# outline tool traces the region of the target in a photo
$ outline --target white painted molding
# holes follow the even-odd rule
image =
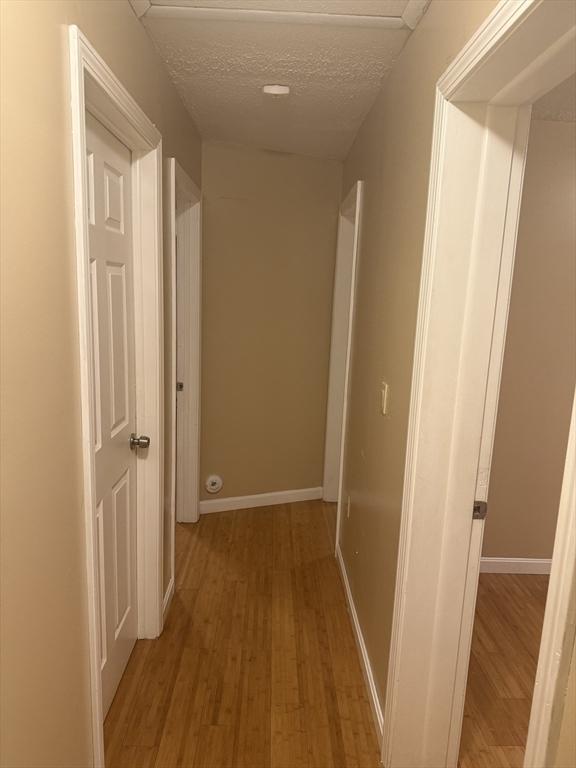
[[[576,403],[575,392],[562,486],[550,577],[527,741],[524,766],[528,768],[546,768],[554,763],[560,724],[566,692],[566,687],[576,628]]]
[[[336,549],[336,556],[345,590],[348,607],[354,631],[357,646],[360,654],[360,658],[365,679],[369,694],[372,712],[380,744],[382,743],[383,725],[383,714],[379,699],[375,680],[368,652],[357,613],[348,578],[346,567],[340,547],[338,542]]]
[[[496,421],[500,381],[504,353],[506,328],[511,289],[516,237],[520,212],[522,185],[530,122],[530,107],[512,108],[496,108],[489,106],[486,110],[486,124],[487,134],[484,146],[484,176],[479,188],[478,208],[475,224],[474,253],[501,253],[493,323],[485,321],[475,327],[476,347],[464,354],[478,357],[481,348],[491,345],[482,421],[474,500],[487,501],[488,487]],[[468,548],[468,567],[466,575],[450,728],[447,765],[457,765],[459,755],[469,662],[474,626],[475,608],[481,562],[484,521],[473,521]],[[490,293],[488,282],[495,279],[495,272],[482,275],[477,272],[474,278],[475,293],[483,302]],[[492,140],[494,135],[506,137],[514,147],[511,158],[507,149]],[[470,358],[463,357],[463,366],[471,366]],[[469,305],[473,308],[476,301],[472,298]],[[477,313],[472,308],[469,317]]]
[[[473,101],[511,105],[532,102],[566,78],[574,71],[574,5],[569,2],[550,3],[545,0],[501,0],[498,5],[448,68],[438,82],[438,87],[444,97],[450,101]],[[533,56],[536,43],[540,52]]]
[[[470,81],[478,70],[489,60],[498,44],[509,35],[542,0],[512,0],[508,2],[500,2],[448,67],[438,82],[438,88],[444,97],[449,100],[455,99],[460,89]]]
[[[493,100],[494,104],[505,105],[516,100],[528,101],[532,103],[548,92],[556,85],[560,83],[573,74],[576,66],[576,27],[571,27],[551,48],[533,61],[529,62],[518,76],[504,87]],[[543,68],[543,64],[549,60],[552,62],[552,66]]]
[[[151,442],[146,459],[137,457],[137,511],[138,523],[137,548],[138,570],[138,637],[150,639],[158,637],[162,630],[163,569],[164,403],[163,275],[162,174],[162,145],[160,141],[153,150],[139,156],[135,151],[133,155],[133,169],[134,188],[139,190],[134,216],[134,283],[135,305],[136,409],[137,425],[144,425]]]
[[[433,262],[437,235],[437,223],[439,204],[439,191],[442,186],[443,169],[441,159],[446,133],[446,102],[437,88],[434,113],[433,138],[423,254],[410,400],[402,506],[392,628],[384,715],[382,749],[382,763],[388,767],[391,759],[392,737],[397,700],[398,673],[405,629],[405,602],[412,528],[414,524],[414,511],[413,507],[414,483],[412,468],[415,464],[422,412],[422,386],[426,341],[431,303]]]
[[[184,5],[152,5],[145,14],[147,19],[166,19],[222,21],[265,23],[313,24],[393,29],[403,29],[407,26],[401,16],[379,16],[288,11],[254,10],[246,9],[193,7]]]
[[[548,559],[522,558],[509,558],[481,557],[480,573],[520,574],[549,574],[551,570],[552,560]]]
[[[518,114],[515,149],[512,160],[509,189],[509,201],[516,201],[516,205],[508,206],[502,244],[502,255],[495,316],[492,337],[492,345],[493,349],[490,360],[476,489],[474,497],[476,501],[488,501],[488,491],[495,437],[500,387],[504,359],[504,355],[516,252],[516,242],[520,217],[523,182],[531,120],[531,106],[525,106],[520,109]],[[482,249],[494,248],[496,243],[485,240],[478,245]],[[492,115],[491,128],[498,132],[498,127],[495,123],[496,116],[503,111],[499,109]],[[491,223],[493,212],[487,209],[484,213]],[[497,192],[494,188],[489,197],[495,196]],[[486,225],[482,224],[482,229],[489,230]]]
[[[323,487],[314,487],[316,488],[301,489],[235,497],[222,498],[203,500],[200,503],[200,514],[206,514],[210,513],[259,507],[273,506],[297,502],[321,499],[323,494]]]
[[[334,282],[327,411],[326,421],[324,471],[324,501],[338,502],[340,494],[346,426],[347,400],[349,384],[352,335],[356,289],[356,268],[360,243],[361,214],[363,197],[363,181],[357,181],[341,204],[339,216]]]
[[[201,191],[179,165],[175,162],[175,232],[179,248],[174,244],[178,277],[175,288],[176,322],[174,333],[176,340],[176,380],[184,382],[184,390],[178,394],[176,464],[176,521],[181,522],[197,522],[199,518],[200,472],[201,373],[202,251],[202,204]]]
[[[164,273],[163,277],[164,299],[164,368],[165,374],[164,431],[165,449],[164,462],[165,466],[164,489],[164,536],[163,549],[166,554],[166,538],[170,543],[169,550],[170,562],[169,566],[170,582],[174,580],[175,566],[176,483],[176,308],[176,235],[175,158],[165,158],[164,163],[163,188],[163,216],[164,232],[163,253]],[[166,612],[166,595],[164,599],[163,618]],[[165,526],[168,518],[168,528]]]
[[[354,225],[352,255],[352,276],[351,274],[346,350],[341,434],[340,445],[337,514],[336,531],[336,543],[339,543],[342,518],[346,448],[348,425],[348,411],[350,392],[353,334],[356,306],[357,266],[361,244],[362,219],[364,196],[364,181],[360,180],[355,183],[355,196],[351,192],[345,199],[342,208],[343,213],[349,217],[353,211],[354,219]]]
[[[490,354],[498,340],[492,338],[502,252],[514,247],[512,209],[520,204],[519,185],[515,184],[513,147],[520,150],[519,133],[514,133],[514,112],[520,122],[525,119],[526,101],[539,93],[545,82],[552,87],[564,65],[564,47],[555,45],[574,24],[570,5],[532,0],[502,0],[438,82],[429,192],[411,396],[394,614],[384,722],[383,763],[391,768],[456,768],[450,730],[458,725],[452,705],[459,685],[458,660],[467,636],[467,576],[478,572],[480,550],[471,517],[464,513],[473,506]],[[535,92],[528,98],[525,84],[509,93],[508,106],[488,106],[533,60],[542,65],[532,83]],[[474,543],[476,569],[469,561]],[[489,248],[479,248],[489,234]],[[422,652],[422,637],[426,637],[426,653]],[[470,102],[461,109],[454,101]],[[505,208],[510,226],[501,217]]]
[[[426,10],[431,0],[408,0],[407,5],[403,12],[402,17],[405,25],[412,30],[414,30],[420,21]]]
[[[161,134],[143,111],[135,100],[114,75],[95,49],[91,47],[79,29],[74,25],[69,28],[76,31],[77,45],[82,49],[82,63],[83,71],[86,75],[84,85],[84,101],[90,108],[91,113],[110,130],[118,136],[127,147],[139,152],[149,151],[151,147],[157,147],[161,142]]]

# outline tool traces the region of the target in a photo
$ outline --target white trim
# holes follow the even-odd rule
[[[433,158],[430,203],[435,209],[428,219],[427,250],[424,257],[412,397],[409,448],[407,457],[393,629],[387,692],[384,749],[384,765],[445,766],[454,671],[446,667],[455,661],[460,632],[451,634],[454,625],[440,617],[460,624],[470,543],[476,467],[474,452],[479,444],[483,410],[482,393],[473,391],[482,380],[482,365],[488,366],[489,339],[483,339],[477,357],[465,364],[460,361],[470,324],[477,328],[477,317],[468,317],[467,297],[475,278],[482,278],[482,270],[493,271],[495,254],[487,260],[473,246],[479,189],[486,138],[486,107],[475,104],[464,113],[438,96],[438,129],[440,144],[437,164]],[[446,559],[447,534],[453,532],[459,537],[459,548]],[[488,293],[476,311],[489,317],[495,296]],[[438,601],[447,594],[451,596],[446,617]],[[452,581],[443,573],[450,568],[459,576]],[[422,636],[426,637],[427,653],[422,653]],[[461,511],[456,522],[451,519],[455,509]],[[470,394],[470,387],[474,395],[468,403],[463,393]]]
[[[457,761],[458,721],[473,614],[474,586],[479,570],[483,523],[473,523],[471,512],[477,486],[487,492],[486,459],[491,452],[490,435],[504,334],[509,292],[507,281],[512,268],[529,111],[524,104],[558,83],[566,71],[566,33],[574,24],[570,5],[528,0],[500,3],[439,82],[436,100],[430,182],[413,373],[395,601],[384,720],[383,763],[390,768],[452,768]],[[530,62],[539,60],[538,74],[532,70],[532,96],[520,74]],[[509,106],[490,106],[491,101],[501,104],[504,92]],[[469,103],[455,106],[455,99]]]
[[[336,543],[340,542],[340,536],[342,516],[346,451],[346,445],[348,430],[348,410],[349,406],[352,356],[353,334],[356,307],[357,267],[361,242],[362,215],[364,196],[364,181],[358,181],[355,186],[356,196],[349,195],[345,200],[342,208],[344,213],[349,216],[354,210],[354,235],[352,253],[352,272],[350,286],[350,307],[348,315],[348,322],[344,387],[341,424],[338,495],[337,504],[336,537]]]
[[[473,294],[469,300],[468,337],[476,339],[463,350],[461,366],[465,371],[484,353],[489,362],[481,421],[475,424],[480,427],[480,443],[474,500],[487,502],[490,471],[496,425],[498,401],[513,273],[525,162],[530,122],[530,107],[508,108],[489,106],[486,111],[486,136],[483,161],[484,171],[479,187],[478,207],[473,238],[474,251],[483,261],[482,268],[472,276]],[[456,765],[458,761],[466,692],[484,528],[484,521],[473,521],[469,539],[468,566],[466,574],[452,709],[447,763]],[[494,300],[494,314],[492,324],[482,305]],[[472,399],[463,387],[466,379],[462,377],[463,400],[469,409]],[[473,391],[477,383],[468,379],[468,392]],[[493,254],[499,258],[485,259],[483,254]],[[487,261],[493,261],[492,269],[484,267]],[[465,429],[470,429],[471,423],[466,421]],[[489,288],[496,283],[496,290]]]
[[[165,463],[166,479],[164,498],[164,515],[170,518],[170,577],[174,578],[176,522],[197,522],[199,515],[200,395],[201,305],[201,192],[173,157],[164,160],[164,232],[165,344],[170,353],[170,366],[166,365],[165,431],[166,445]],[[185,381],[184,395],[178,395],[175,384],[179,380]],[[180,406],[177,410],[177,397],[180,397]]]
[[[137,456],[137,508],[138,524],[137,549],[138,571],[138,637],[143,638],[156,638],[162,630],[163,560],[164,404],[163,331],[162,202],[162,149],[160,140],[154,150],[140,156],[133,150],[133,189],[139,190],[134,211],[134,236],[135,256],[134,271],[135,317],[136,395],[137,430],[150,436],[151,442],[146,458]]]
[[[452,102],[473,101],[506,105],[517,105],[534,102],[544,93],[567,78],[574,70],[573,27],[573,5],[569,3],[553,3],[554,9],[546,8],[549,0],[500,0],[498,5],[448,68],[438,82],[438,87],[444,98]],[[525,81],[526,70],[530,72],[531,84]],[[538,47],[539,54],[534,55],[534,46]]]
[[[91,402],[93,387],[89,266],[89,239],[87,222],[88,196],[85,117],[87,109],[131,150],[133,166],[135,309],[137,375],[137,424],[145,428],[152,441],[146,460],[137,460],[138,592],[138,636],[154,637],[160,632],[162,617],[162,514],[163,453],[161,297],[161,136],[119,81],[76,26],[69,26],[71,105],[74,184],[75,238],[77,275],[85,533],[93,751],[93,761],[96,768],[104,767],[103,719],[100,660],[99,602],[96,575],[95,487],[94,432]]]
[[[497,420],[497,409],[504,358],[504,354],[516,251],[516,242],[520,217],[522,191],[531,117],[531,106],[520,108],[518,112],[514,150],[512,158],[506,203],[500,198],[500,208],[506,213],[503,228],[503,237],[495,315],[492,336],[492,349],[489,366],[475,496],[476,501],[488,501],[488,490]],[[483,242],[478,243],[480,249],[494,248],[498,245],[485,237]],[[487,206],[482,214],[490,220],[495,213]],[[481,228],[490,232],[492,228],[483,221],[479,222]],[[488,190],[487,197],[492,195]]]
[[[176,350],[176,379],[184,381],[184,392],[179,397],[176,461],[176,518],[178,522],[198,522],[199,516],[200,471],[201,372],[201,321],[202,299],[202,202],[201,191],[179,165],[175,162],[176,235],[178,239],[177,257],[178,261],[175,300],[177,317]]]
[[[497,46],[522,23],[530,12],[540,4],[541,0],[514,0],[510,2],[500,2],[444,72],[438,83],[438,88],[445,99],[451,101],[463,99],[462,94],[463,89],[485,65],[492,57]],[[488,101],[493,94],[491,84],[483,101]]]
[[[554,763],[565,694],[565,682],[568,676],[576,628],[576,403],[575,393],[561,494],[550,578],[532,706],[524,764],[525,768],[546,768]]]
[[[164,316],[165,388],[164,412],[165,416],[165,446],[164,463],[165,473],[163,511],[164,519],[164,533],[166,533],[166,517],[169,517],[170,559],[170,577],[164,598],[163,619],[166,614],[166,603],[175,573],[176,484],[176,333],[177,324],[176,311],[176,203],[175,158],[165,158],[164,163],[163,183],[164,227]]]
[[[357,613],[342,552],[338,543],[336,547],[336,556],[345,590],[348,608],[352,622],[356,643],[359,651],[363,672],[369,695],[370,703],[375,725],[380,743],[381,743],[383,730],[383,715],[376,684],[368,652]]]
[[[403,495],[403,502],[401,518],[392,628],[384,714],[382,748],[382,764],[391,767],[392,753],[392,734],[396,705],[396,692],[400,652],[403,644],[407,573],[413,523],[413,488],[414,482],[412,468],[415,462],[419,428],[422,415],[422,381],[425,352],[425,341],[429,320],[431,300],[431,285],[434,247],[437,236],[438,195],[443,183],[443,170],[440,158],[445,139],[446,123],[444,101],[438,89],[435,102],[432,148],[423,260],[421,275],[413,370],[412,375]]]
[[[301,489],[244,496],[223,498],[204,500],[200,502],[200,514],[206,514],[216,512],[272,506],[305,501],[322,499],[323,490],[321,486],[315,488]]]
[[[522,574],[550,574],[551,571],[552,559],[530,558],[511,558],[489,557],[482,557],[480,563],[480,573]]]
[[[202,21],[306,24],[319,25],[350,26],[391,29],[403,29],[408,28],[401,16],[384,16],[291,11],[256,10],[237,8],[212,8],[187,6],[180,0],[181,5],[152,5],[145,14],[147,19],[164,19]]]
[[[458,765],[466,696],[469,664],[472,644],[481,563],[480,558],[484,532],[484,521],[474,521],[472,527],[463,599],[462,626],[457,652],[456,665],[454,676],[454,692],[451,709],[449,731],[447,747],[447,765]]]
[[[324,500],[330,502],[337,502],[339,498],[342,472],[343,445],[345,440],[346,407],[349,384],[353,321],[355,311],[356,279],[359,245],[360,221],[363,196],[363,182],[359,181],[355,183],[340,206],[337,241],[333,294],[330,353],[323,478]]]

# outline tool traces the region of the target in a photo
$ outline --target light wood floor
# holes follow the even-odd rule
[[[105,723],[106,768],[356,768],[376,768],[379,764],[377,741],[343,589],[333,552],[335,505],[309,502],[278,507],[204,515],[197,525],[177,526],[177,589],[163,635],[157,640],[137,643]]]
[[[460,756],[459,768],[522,768],[542,629],[548,582],[548,576],[533,575],[481,574],[478,595],[470,664]]]

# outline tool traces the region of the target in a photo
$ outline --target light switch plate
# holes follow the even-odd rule
[[[386,382],[382,382],[381,397],[381,412],[384,416],[388,415],[389,409],[389,386]]]

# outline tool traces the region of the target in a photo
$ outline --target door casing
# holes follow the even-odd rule
[[[170,538],[170,579],[163,598],[163,611],[165,616],[175,588],[174,557],[175,522],[196,522],[199,516],[200,389],[201,343],[201,192],[173,157],[164,160],[164,258],[165,308],[166,396],[165,404],[166,439],[164,513],[169,519],[168,529]],[[183,381],[186,395],[185,414],[180,411],[180,420],[186,423],[184,436],[177,429],[177,395],[176,384],[179,379]],[[178,270],[178,263],[186,265],[186,270]]]
[[[176,521],[185,523],[197,522],[200,514],[200,429],[201,407],[201,328],[202,302],[202,202],[200,190],[177,163],[175,163],[176,234],[178,239],[177,258],[176,306],[177,314],[176,346],[177,378],[184,382],[184,392],[178,396],[178,407],[176,437]]]
[[[162,574],[163,420],[162,255],[162,146],[161,135],[79,29],[74,25],[69,27],[72,133],[79,340],[87,593],[94,766],[104,766],[103,724],[100,667],[99,607],[96,563],[94,431],[92,403],[93,369],[91,350],[92,326],[90,299],[88,227],[88,185],[86,163],[85,115],[88,110],[132,152],[136,379],[136,428],[150,436],[151,444],[146,457],[137,459],[137,535],[138,637],[156,638],[162,630]]]
[[[324,459],[323,500],[330,502],[338,502],[338,530],[341,504],[340,496],[343,465],[351,357],[352,337],[355,304],[357,267],[360,245],[361,219],[364,189],[364,181],[358,181],[352,187],[340,206],[334,283],[328,392]]]
[[[484,521],[471,519],[474,499],[486,501],[529,126],[531,103],[574,72],[576,29],[573,4],[521,0],[500,3],[437,83],[430,181],[411,397],[394,612],[383,730],[382,761],[387,768],[453,768],[457,765]],[[525,766],[543,768],[550,738],[546,720],[551,700],[539,695],[537,678]],[[560,570],[564,567],[564,581],[574,574],[574,566],[561,551],[561,536],[573,537],[575,522],[565,506],[560,511],[548,603],[561,588]],[[543,639],[548,633],[564,637],[568,622],[567,611],[546,612]],[[549,666],[548,660],[562,648],[542,641],[539,670]],[[557,695],[557,678],[548,695]]]

